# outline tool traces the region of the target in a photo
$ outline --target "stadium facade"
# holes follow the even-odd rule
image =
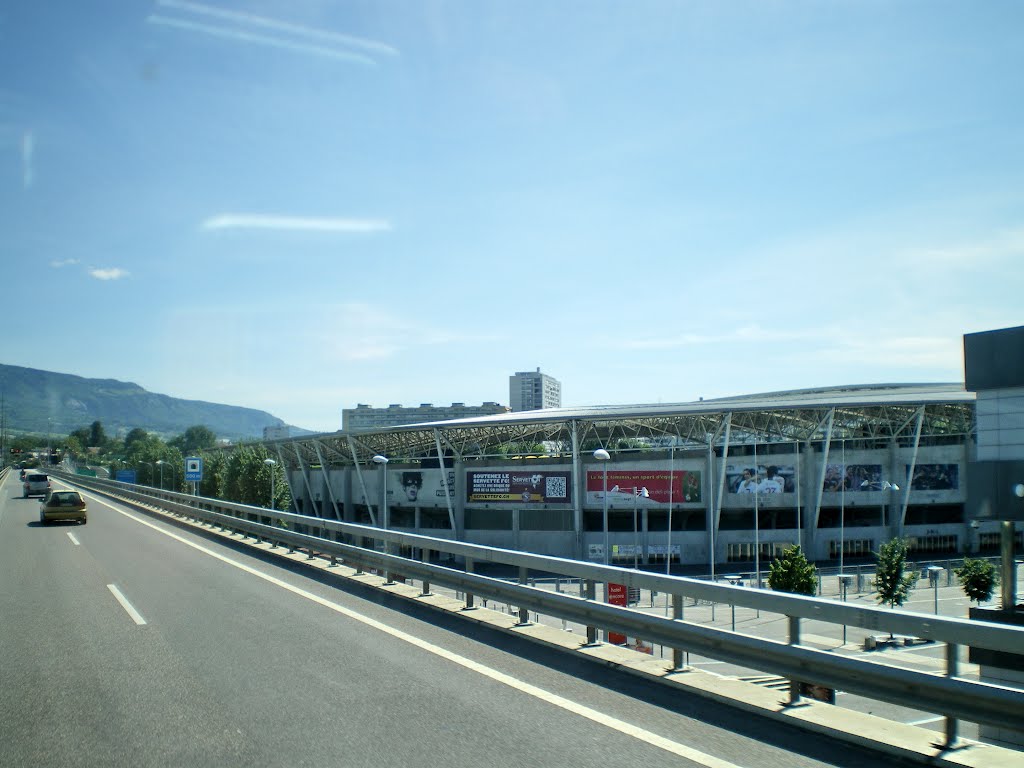
[[[887,384],[800,390],[678,404],[548,409],[361,431],[354,430],[267,442],[285,467],[297,510],[306,514],[570,558],[665,567],[667,557],[675,564],[742,568],[759,557],[765,563],[787,545],[800,543],[811,559],[821,562],[866,557],[891,537],[905,536],[915,557],[932,558],[999,551],[1000,522],[968,519],[968,465],[976,459],[976,394],[955,384]],[[387,456],[387,464],[374,463],[373,456]]]

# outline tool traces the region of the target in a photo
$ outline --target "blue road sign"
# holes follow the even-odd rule
[[[203,469],[201,457],[187,457],[185,460],[185,480],[189,482],[200,482],[202,478]]]

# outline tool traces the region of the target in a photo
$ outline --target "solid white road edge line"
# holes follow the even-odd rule
[[[708,768],[742,768],[736,764],[699,751],[542,689],[423,640],[300,588],[245,564],[230,558],[116,507],[99,497],[91,497],[95,500],[124,516],[216,559],[347,617],[521,692],[631,737]],[[112,591],[117,588],[109,585]]]
[[[137,625],[145,625],[147,622],[127,599],[116,585],[112,584],[106,585],[116,599]]]

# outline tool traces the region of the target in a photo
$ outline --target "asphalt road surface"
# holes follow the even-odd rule
[[[0,766],[28,766],[438,766],[464,768],[515,766],[774,767],[894,765],[884,758],[605,669],[354,586],[340,587],[257,553],[222,545],[195,532],[90,494],[89,524],[38,524],[38,499],[21,499],[16,473],[0,485]]]

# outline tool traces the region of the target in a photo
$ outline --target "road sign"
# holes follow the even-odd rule
[[[202,479],[203,466],[201,457],[187,457],[185,460],[185,480],[189,482],[200,482]]]

